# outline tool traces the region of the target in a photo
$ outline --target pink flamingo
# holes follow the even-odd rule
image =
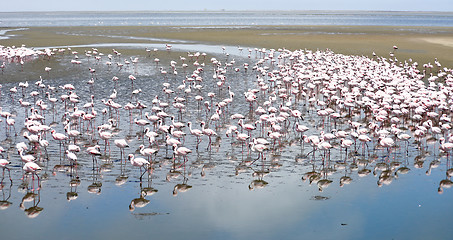
[[[122,152],[124,152],[124,148],[129,147],[129,145],[125,139],[117,139],[113,141],[115,142],[114,143],[120,150],[120,161],[122,161],[122,157],[124,153]]]
[[[92,157],[93,163],[93,167],[94,169],[94,165],[95,161],[97,164],[97,161],[96,156],[100,156],[101,154],[102,153],[98,150],[100,150],[100,146],[98,145],[94,145],[96,146],[89,147],[86,149],[87,153],[91,155]]]
[[[36,158],[32,155],[28,155],[30,154],[25,155],[23,154],[24,150],[25,149],[20,149],[19,152],[20,156],[22,161],[26,163],[29,162],[33,162],[35,159]]]
[[[409,134],[403,133],[399,135],[396,137],[400,140],[404,141],[406,146],[406,154],[408,154],[408,142],[411,137]]]
[[[197,129],[192,129],[192,123],[190,122],[188,122],[189,129],[191,134],[197,138],[196,150],[197,148],[198,150],[198,146],[201,141],[200,137],[203,136],[203,132],[201,130]]]
[[[370,142],[372,139],[368,136],[364,134],[362,134],[358,136],[358,140],[362,142],[362,149],[364,155],[365,152],[365,144],[368,148],[367,142]]]
[[[449,142],[447,142],[446,143],[445,138],[441,137],[439,140],[440,142],[440,146],[441,144],[440,148],[441,150],[447,153],[447,160],[450,152],[453,148],[453,143]]]
[[[148,161],[149,161],[153,159],[150,159],[152,155],[156,154],[158,151],[158,149],[152,148],[146,148],[144,145],[140,145],[139,147],[140,149],[140,153],[144,156],[148,157]]]
[[[393,139],[388,137],[380,137],[380,139],[379,144],[383,147],[387,148],[389,155],[390,153],[390,147],[391,149],[394,145],[395,144]]]
[[[67,140],[68,138],[69,137],[61,133],[58,133],[54,130],[51,131],[52,137],[55,139],[53,140],[59,141],[60,149],[60,158],[61,156],[61,148],[62,144],[64,145],[63,141]]]
[[[241,142],[242,150],[243,153],[243,148],[244,144],[250,137],[250,136],[244,133],[239,133],[236,129],[235,134],[236,132],[236,139]]]
[[[209,137],[209,141],[208,145],[207,150],[210,150],[211,148],[212,136],[217,136],[217,133],[213,130],[209,128],[207,128],[205,127],[206,123],[203,121],[202,120],[201,125],[203,134]]]
[[[7,127],[10,131],[11,125],[14,128],[15,136],[17,136],[17,133],[15,127],[15,120],[9,117],[11,116],[7,115],[6,120]]]
[[[341,147],[342,148],[344,148],[346,153],[345,154],[345,161],[347,160],[348,156],[347,151],[348,153],[348,149],[353,143],[353,141],[351,140],[342,138],[340,141]]]
[[[9,165],[11,162],[5,159],[0,159],[0,168],[4,169],[3,170],[3,175],[2,180],[4,176],[5,169],[8,170],[9,174],[10,181],[12,182],[11,174],[10,173],[10,169],[6,166]]]
[[[268,149],[268,147],[266,145],[258,143],[256,145],[254,141],[253,141],[249,143],[249,145],[250,149],[254,152],[258,152],[259,154],[258,158],[254,160],[251,164],[253,164],[255,161],[260,159],[260,158],[264,160],[265,159],[264,155],[264,151]]]
[[[249,136],[251,136],[251,132],[256,129],[256,124],[252,125],[253,124],[245,124],[243,123],[243,119],[239,119],[238,121],[238,125],[242,128],[240,129],[246,130],[249,134]]]
[[[129,162],[130,160],[131,165],[138,167],[141,169],[143,168],[146,171],[141,174],[140,177],[140,181],[142,177],[145,174],[148,169],[150,165],[150,164],[146,159],[138,157],[137,159],[133,154],[129,154],[128,156]]]
[[[109,139],[113,136],[111,132],[107,131],[98,131],[100,138],[104,140],[105,142],[105,148],[104,152],[106,152],[107,144],[109,148],[109,153],[110,151],[110,146]]]
[[[40,184],[40,179],[37,173],[37,171],[38,171],[42,170],[40,166],[37,164],[33,162],[27,162],[23,167],[23,171],[24,169],[25,173],[31,173],[32,175],[33,181],[34,179],[35,174],[38,179],[38,190],[39,190],[41,185]]]
[[[66,154],[68,159],[69,159],[71,163],[76,163],[77,161],[77,157],[74,152],[67,150],[66,149]]]
[[[184,162],[184,163],[187,162],[187,155],[192,152],[191,150],[187,148],[182,146],[180,147],[176,146],[178,145],[173,145],[174,151],[174,159],[177,156],[183,156]]]

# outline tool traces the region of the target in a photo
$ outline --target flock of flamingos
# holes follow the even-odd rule
[[[181,175],[187,165],[196,162],[196,153],[230,148],[237,153],[229,159],[235,164],[235,175],[259,166],[251,175],[255,178],[248,187],[252,190],[269,184],[262,178],[279,166],[278,157],[290,149],[296,162],[309,166],[310,170],[300,174],[301,180],[316,184],[320,192],[332,183],[332,174],[345,170],[339,181],[341,187],[352,182],[354,171],[359,177],[372,173],[378,177],[377,185],[389,184],[400,175],[409,172],[411,167],[426,168],[426,175],[439,165],[446,165],[446,176],[439,184],[439,193],[452,186],[450,162],[453,140],[451,121],[453,109],[453,70],[444,67],[438,62],[421,66],[411,60],[401,62],[396,58],[398,49],[395,45],[389,58],[342,55],[328,50],[322,51],[274,49],[238,49],[248,55],[242,63],[232,58],[223,47],[222,59],[211,58],[205,53],[190,53],[167,63],[156,57],[159,51],[173,51],[171,45],[165,45],[164,49],[146,49],[142,56],[136,58],[123,56],[115,49],[105,55],[96,48],[77,51],[69,48],[37,50],[24,47],[1,47],[0,55],[2,75],[14,70],[19,74],[33,61],[50,61],[60,58],[71,58],[70,68],[77,68],[89,77],[82,83],[56,83],[51,81],[54,69],[46,66],[36,80],[13,83],[1,89],[2,106],[0,113],[5,128],[1,147],[2,189],[9,182],[31,182],[33,192],[40,189],[43,178],[52,178],[42,173],[45,166],[53,163],[52,173],[71,172],[71,187],[80,185],[79,171],[85,168],[100,172],[106,161],[120,166],[122,171],[134,172],[141,182],[144,175],[165,167],[164,162],[169,162],[168,181]],[[156,73],[154,83],[138,73],[139,63],[146,62]],[[146,205],[149,201],[144,197],[155,192],[152,188],[142,191],[139,198],[132,200],[129,209]],[[185,181],[175,186],[173,194],[189,190],[191,186]],[[100,192],[101,183],[95,181],[88,188],[88,192]],[[124,173],[116,179],[116,184],[124,184],[128,178]],[[39,214],[39,207],[29,210],[30,217]],[[431,162],[424,165],[426,156],[435,155]],[[8,208],[10,203],[4,199],[0,208]],[[69,200],[77,198],[77,194],[73,192],[67,196]],[[210,166],[203,166],[202,173]]]

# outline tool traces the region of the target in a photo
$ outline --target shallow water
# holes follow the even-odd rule
[[[162,239],[276,239],[306,239],[310,238],[331,239],[445,239],[453,233],[449,225],[453,196],[452,189],[444,189],[443,195],[438,193],[439,182],[445,178],[447,169],[451,167],[445,154],[440,155],[437,144],[428,144],[421,151],[417,143],[410,141],[407,154],[401,142],[391,154],[372,143],[364,154],[358,145],[356,154],[350,154],[345,162],[344,150],[333,149],[329,160],[319,154],[306,156],[312,147],[301,143],[299,134],[290,129],[279,146],[267,152],[266,158],[254,161],[259,155],[224,135],[228,126],[238,123],[228,117],[235,112],[246,115],[245,122],[253,122],[259,117],[251,111],[242,93],[256,87],[257,72],[252,70],[260,54],[253,51],[249,59],[247,49],[240,53],[236,47],[209,46],[186,44],[174,44],[174,50],[181,49],[181,57],[188,51],[208,52],[223,64],[234,59],[238,72],[229,69],[226,74],[226,85],[219,90],[213,78],[213,68],[209,58],[198,61],[206,64],[202,73],[203,91],[192,90],[191,94],[176,93],[167,98],[162,90],[164,82],[168,82],[174,91],[194,70],[193,62],[186,56],[189,67],[185,70],[181,67],[181,60],[176,58],[178,75],[161,75],[159,66],[170,72],[169,59],[164,59],[156,66],[153,53],[148,57],[144,49],[137,64],[120,69],[113,64],[110,68],[105,65],[106,55],[99,63],[79,53],[80,66],[69,63],[73,56],[69,54],[57,54],[47,61],[40,57],[24,63],[24,71],[18,63],[9,63],[0,78],[3,83],[0,102],[3,110],[13,113],[18,137],[13,129],[6,133],[4,119],[0,126],[1,146],[8,151],[2,154],[11,161],[12,185],[6,171],[2,183],[2,200],[12,203],[0,211],[0,224],[3,236],[14,239],[33,237],[52,239],[96,238],[135,238],[152,237]],[[24,100],[34,102],[29,92],[39,89],[35,84],[42,75],[44,85],[57,87],[69,83],[73,84],[80,99],[79,107],[90,100],[90,95],[95,95],[96,125],[106,123],[108,117],[119,118],[109,151],[97,134],[71,123],[84,133],[77,141],[82,150],[78,154],[78,167],[73,167],[60,151],[59,145],[48,132],[46,137],[50,144],[46,151],[32,151],[44,169],[39,173],[42,187],[38,190],[38,180],[23,175],[21,160],[15,148],[15,144],[27,140],[22,137],[24,119],[31,114],[17,103],[22,94],[21,88],[11,97],[9,89],[18,85],[17,79],[27,79],[30,86],[24,90]],[[119,92],[115,101],[122,105],[139,100],[149,106],[143,112],[151,112],[152,102],[155,96],[171,104],[175,96],[187,97],[186,108],[181,121],[194,123],[194,128],[200,129],[199,122],[214,114],[198,106],[195,96],[200,95],[209,102],[208,92],[216,93],[213,104],[229,97],[226,86],[230,86],[235,97],[216,129],[219,137],[213,138],[212,150],[207,150],[208,138],[203,136],[198,151],[195,137],[185,128],[187,134],[183,145],[193,150],[185,164],[180,157],[173,162],[172,149],[161,142],[159,151],[154,160],[152,173],[145,173],[140,180],[142,171],[128,163],[122,163],[119,150],[113,143],[113,139],[128,138],[130,147],[124,153],[139,155],[138,148],[143,142],[142,127],[130,123],[129,113],[121,108],[119,116],[100,114],[105,107],[100,99],[107,99],[114,88]],[[324,125],[316,112],[301,101],[293,103],[292,108],[301,110],[306,115],[302,123],[311,128],[305,134],[318,134]],[[64,105],[59,101],[54,114],[50,109],[46,114],[45,124],[50,125],[59,133],[63,133]],[[375,167],[380,164],[399,163],[392,175],[390,184],[377,185],[381,171]],[[306,173],[315,170],[333,182],[326,188],[320,189],[314,181],[302,180]],[[97,142],[101,147],[102,154],[95,165],[85,149]],[[143,198],[149,201],[145,206],[130,210],[131,200],[140,198],[142,190],[149,192]],[[81,53],[94,47],[133,47],[143,49],[144,45],[99,45],[97,46],[74,46]],[[410,171],[395,177],[395,170],[407,165]],[[340,186],[340,180],[345,175],[353,179],[351,183]],[[440,160],[439,165],[426,175],[432,160]],[[168,106],[165,112],[178,116],[177,109]],[[123,62],[131,56],[115,57],[112,62]],[[346,130],[349,124],[339,121],[337,128]],[[53,96],[58,98],[67,90],[57,89]],[[139,110],[134,110],[131,119],[141,118]],[[111,80],[114,75],[120,78],[117,87]],[[269,96],[259,95],[258,102],[263,103]],[[330,121],[324,127],[328,132],[334,127]],[[88,67],[96,68],[96,77],[90,74]],[[143,90],[136,97],[130,93],[135,89]],[[165,45],[148,45],[164,51]],[[368,175],[359,176],[363,169],[369,169]],[[137,78],[131,87],[130,73]],[[31,219],[27,211],[38,210]],[[244,70],[243,63],[250,63],[249,71]],[[23,199],[31,193],[36,194],[33,199]],[[93,85],[86,84],[92,77],[96,78]],[[48,74],[43,70],[46,66],[53,68]],[[185,192],[174,188],[189,186]],[[361,120],[363,114],[359,114],[352,120]],[[208,126],[215,129],[214,122]],[[77,199],[68,200],[69,195]],[[253,136],[261,135],[254,131]]]
[[[201,12],[148,12],[143,12],[0,12],[0,27],[41,26],[216,26],[220,25],[234,27],[264,25],[278,26],[285,25],[348,25],[371,26],[434,26],[449,27],[453,26],[453,14],[449,12],[391,12],[379,11],[375,12],[371,11],[261,11],[211,12],[207,11]]]

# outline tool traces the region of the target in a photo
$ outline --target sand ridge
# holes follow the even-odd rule
[[[453,37],[426,37],[424,38],[420,38],[420,40],[430,43],[442,45],[448,47],[453,48]]]

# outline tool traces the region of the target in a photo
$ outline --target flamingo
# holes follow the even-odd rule
[[[278,140],[280,144],[280,139],[282,138],[282,134],[280,132],[274,131],[276,132],[268,131],[268,135],[273,141],[273,143],[274,147],[277,140]]]
[[[368,148],[367,142],[370,142],[372,139],[368,136],[364,134],[360,134],[358,137],[358,140],[362,142],[363,144],[362,149],[364,154],[365,149],[364,146],[366,145]]]
[[[111,132],[107,131],[98,131],[98,133],[101,139],[103,139],[105,142],[105,150],[104,150],[105,152],[108,145],[109,148],[109,153],[110,151],[110,146],[109,139],[113,136]]]
[[[20,156],[22,161],[26,163],[28,162],[32,162],[36,159],[35,158],[33,155],[25,155],[23,154],[24,150],[25,149],[20,149],[19,152]]]
[[[15,127],[15,120],[11,118],[10,119],[10,115],[7,115],[6,120],[7,125],[10,130],[11,126],[14,128],[15,136],[17,136],[17,133]]]
[[[16,148],[18,153],[20,153],[20,151],[28,150],[28,147],[25,142],[20,142],[16,144]]]
[[[66,155],[68,159],[69,160],[71,161],[69,162],[76,163],[77,161],[77,157],[74,152],[67,150],[66,151]]]
[[[146,129],[145,127],[144,134],[147,138],[148,137],[150,145],[155,144],[157,144],[157,142],[155,138],[158,136],[158,133],[155,132],[151,130],[147,127]]]
[[[173,144],[174,151],[174,155],[177,156],[183,156],[184,162],[188,161],[187,160],[187,155],[192,152],[191,150],[187,148],[182,146],[181,147],[177,147],[179,146],[175,144],[174,146]]]
[[[149,168],[150,164],[146,159],[138,157],[137,159],[133,154],[129,154],[128,157],[129,160],[132,166],[135,166],[140,168],[141,170],[142,168],[146,171],[142,174],[141,173],[140,180],[145,172],[146,174],[147,169]]]
[[[40,166],[39,165],[31,161],[24,164],[23,169],[25,172],[26,173],[31,173],[34,181],[34,178],[35,174],[38,179],[38,190],[39,190],[41,185],[40,184],[40,179],[37,173],[38,171],[42,170]]]
[[[211,137],[213,136],[217,136],[217,133],[213,130],[209,128],[205,128],[206,123],[203,121],[202,120],[201,125],[203,134],[209,137],[209,141],[208,145],[207,150],[210,149],[211,149]]]
[[[68,136],[68,138],[73,138],[74,140],[74,145],[76,141],[76,139],[81,133],[77,130],[76,130],[70,128],[70,124],[68,124],[63,128],[65,129]]]
[[[68,151],[73,152],[78,152],[80,151],[80,147],[76,145],[73,144],[69,144],[67,148]]]
[[[120,159],[122,162],[122,157],[124,153],[124,148],[130,147],[129,146],[128,142],[124,139],[116,139],[115,141],[114,139],[114,143],[119,149],[120,147]]]
[[[408,142],[411,137],[409,134],[403,133],[399,135],[396,137],[400,140],[404,141],[406,146],[406,154],[408,154]]]
[[[11,163],[11,162],[5,159],[0,159],[0,169],[1,167],[3,171],[3,175],[2,176],[4,177],[5,168],[7,171],[8,169],[9,177],[12,184],[12,180],[10,170],[7,166]]]
[[[453,148],[453,143],[449,142],[447,142],[446,143],[445,138],[442,137],[439,139],[440,143],[440,149],[445,152],[447,153],[447,160],[449,155],[450,152]]]
[[[67,140],[68,138],[69,137],[61,133],[58,133],[54,130],[51,131],[52,137],[55,139],[53,140],[59,141],[60,147],[60,157],[61,155],[61,147],[62,143],[64,145],[63,141]]]
[[[304,142],[308,143],[312,146],[313,150],[308,153],[307,152],[307,156],[312,153],[313,153],[313,158],[314,160],[316,150],[321,140],[320,139],[318,136],[314,135],[306,136],[308,135],[303,135],[303,138]]]
[[[210,121],[212,122],[216,122],[216,126],[219,119],[220,119],[220,115],[221,111],[218,109],[216,109],[216,112],[210,117]]]
[[[24,132],[23,135],[23,137],[27,139],[31,144],[35,144],[35,146],[39,143],[40,137],[38,135],[32,134],[27,133],[29,132]]]
[[[237,113],[233,114],[230,116],[231,121],[232,120],[239,119],[245,119],[245,116],[241,114]]]
[[[192,123],[190,122],[188,122],[189,130],[191,134],[197,138],[196,150],[197,148],[198,150],[198,146],[201,141],[200,137],[203,136],[203,131],[198,129],[192,129]]]
[[[302,125],[297,122],[295,124],[296,128],[295,129],[297,133],[298,131],[301,135],[301,139],[302,141],[302,137],[303,133],[307,131],[308,130],[310,129],[304,125]]]
[[[382,147],[384,147],[388,149],[388,153],[389,152],[391,151],[389,149],[395,145],[393,144],[395,144],[393,139],[388,137],[381,137],[379,143]]]
[[[158,149],[152,148],[147,148],[143,145],[141,145],[139,146],[140,150],[140,154],[142,154],[144,156],[148,157],[148,161],[150,161],[151,156],[157,153],[158,151]]]
[[[342,148],[346,149],[345,150],[345,161],[346,161],[348,156],[347,152],[349,147],[353,144],[353,141],[351,140],[342,138],[340,141],[341,147]]]
[[[169,146],[179,145],[182,143],[179,140],[172,138],[171,137],[167,135],[166,138],[166,144]]]
[[[322,150],[324,151],[324,155],[326,155],[326,152],[329,158],[330,156],[330,150],[332,147],[332,145],[327,141],[325,141],[324,139],[317,144],[317,149]]]
[[[248,133],[249,131],[249,136],[251,135],[251,131],[255,130],[256,128],[256,123],[255,125],[249,124],[243,124],[243,119],[239,119],[238,121],[238,125],[242,127],[241,128],[247,131]]]
[[[95,146],[88,147],[86,150],[86,152],[92,156],[93,164],[93,168],[94,166],[94,162],[97,162],[96,156],[100,156],[101,154],[102,153],[98,150],[100,150],[100,146],[99,145],[95,145]]]
[[[264,160],[264,151],[265,151],[269,148],[266,145],[258,143],[256,143],[253,141],[249,143],[249,145],[250,149],[255,152],[255,151],[259,153],[259,156],[255,161],[261,158]]]
[[[50,71],[53,69],[49,67],[45,67],[44,71],[45,70],[46,73],[47,71],[48,75],[50,75]]]
[[[171,116],[172,125],[176,128],[179,129],[181,129],[186,126],[184,123],[180,122],[175,122],[174,119],[175,119],[174,116]]]
[[[241,142],[242,151],[243,151],[243,147],[245,142],[250,138],[250,136],[244,133],[239,133],[236,129],[235,134],[236,132],[236,139]]]

